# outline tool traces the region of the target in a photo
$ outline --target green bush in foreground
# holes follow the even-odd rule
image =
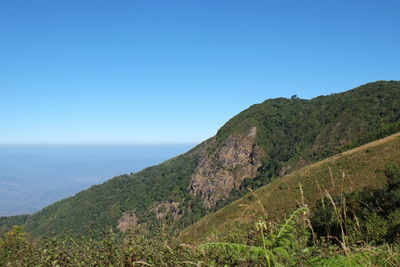
[[[400,241],[400,163],[391,162],[386,165],[384,172],[387,178],[387,186],[383,188],[373,190],[369,189],[359,192],[344,194],[334,199],[326,198],[317,204],[312,221],[314,231],[320,236],[328,236],[339,240],[344,241],[342,236],[345,235],[348,241],[355,242],[373,243],[378,245],[386,243],[395,243]]]
[[[17,225],[0,240],[0,266],[167,266],[400,266],[400,245],[385,245],[377,247],[366,245],[349,244],[345,248],[326,242],[312,241],[308,217],[309,213],[307,207],[301,207],[282,223],[277,225],[261,220],[249,231],[238,233],[233,232],[220,242],[208,243],[197,246],[180,243],[176,237],[167,231],[163,231],[151,236],[141,228],[126,234],[117,234],[110,230],[101,241],[88,238],[79,239],[62,237],[31,239]]]

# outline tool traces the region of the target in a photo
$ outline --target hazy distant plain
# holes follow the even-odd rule
[[[157,164],[174,156],[189,150],[194,144],[180,144],[178,145],[89,145],[85,146],[71,145],[32,145],[10,146],[0,146],[0,216],[5,216],[35,212],[56,201],[74,194],[94,184],[101,183],[117,175],[138,171],[146,167]]]

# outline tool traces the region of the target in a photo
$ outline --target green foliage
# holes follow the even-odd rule
[[[309,212],[307,207],[303,206],[298,209],[286,220],[281,224],[274,224],[267,220],[262,220],[256,223],[255,231],[251,232],[247,235],[237,237],[232,232],[224,238],[229,240],[229,236],[235,236],[237,242],[227,241],[207,243],[199,246],[205,250],[205,255],[209,261],[213,262],[218,266],[332,266],[399,266],[400,262],[400,246],[397,244],[391,246],[387,244],[377,247],[348,242],[345,247],[339,246],[323,240],[318,240],[311,238],[313,232],[310,226],[308,216]],[[348,239],[347,235],[344,239]]]
[[[16,228],[9,232],[6,236],[0,243],[0,266],[116,266],[187,266],[199,264],[199,266],[211,266],[207,264],[202,265],[201,259],[202,255],[201,251],[195,247],[178,243],[176,238],[175,238],[167,232],[161,232],[153,233],[150,239],[148,232],[140,230],[125,234],[118,234],[111,230],[107,231],[101,240],[96,240],[85,237],[78,238],[62,237],[57,237],[33,239],[26,238],[25,233],[20,228]]]
[[[25,251],[27,247],[27,242],[26,235],[23,231],[22,227],[18,226],[13,226],[11,230],[5,234],[5,237],[1,240],[0,241],[0,259],[7,258],[7,261],[12,262],[18,260],[19,258],[23,258],[27,256],[22,252]]]
[[[314,215],[312,219],[313,228],[318,235],[322,237],[334,237],[337,239],[343,239],[342,234],[342,229],[353,242],[359,241],[370,242],[376,244],[400,242],[400,163],[391,162],[386,165],[384,172],[387,178],[387,186],[381,189],[377,189],[373,190],[369,189],[356,193],[343,194],[332,201],[325,199],[318,203],[315,209]]]
[[[160,231],[150,232],[140,226],[127,233],[115,233],[111,228],[104,234],[102,239],[98,240],[85,237],[76,238],[66,237],[44,237],[36,239],[32,239],[25,234],[21,227],[15,227],[0,240],[0,266],[126,266],[272,266],[400,266],[400,245],[391,246],[387,245],[378,247],[353,245],[348,247],[344,250],[337,246],[326,243],[314,243],[309,239],[311,235],[308,226],[308,208],[302,206],[280,225],[272,223],[268,220],[262,219],[246,234],[232,232],[220,242],[208,243],[198,246],[180,243],[173,233],[166,229]]]
[[[383,246],[374,247],[370,246],[358,247],[354,247],[346,253],[342,252],[333,246],[330,246],[326,252],[319,250],[317,254],[312,258],[308,260],[308,266],[325,266],[340,267],[344,266],[355,267],[364,267],[368,266],[372,267],[379,266],[389,266],[394,267],[399,266],[400,262],[400,255],[399,251],[400,247],[398,245],[394,246],[385,245]]]
[[[388,180],[388,189],[391,190],[400,187],[400,164],[395,162],[392,162],[388,163],[385,169],[385,174]]]
[[[0,217],[0,236],[4,233],[10,230],[11,230],[12,226],[17,225],[23,225],[27,220],[30,216],[31,215],[15,215],[17,216]]]
[[[381,81],[367,84],[343,93],[326,96],[322,96],[309,100],[294,98],[290,99],[280,98],[268,100],[260,104],[254,105],[240,113],[225,124],[217,133],[217,146],[222,146],[227,137],[235,133],[242,134],[252,126],[257,127],[257,143],[267,152],[264,159],[264,163],[258,178],[251,182],[257,187],[265,184],[273,177],[278,175],[283,167],[288,166],[293,170],[307,163],[314,162],[338,153],[384,137],[400,131],[400,81]]]
[[[223,250],[220,254],[228,256],[223,257],[219,257],[219,264],[239,265],[244,263],[252,265],[262,264],[268,266],[297,266],[299,262],[306,258],[306,254],[311,250],[306,249],[306,245],[309,238],[308,233],[303,227],[298,227],[298,223],[300,218],[307,215],[309,211],[307,207],[301,207],[294,212],[283,224],[278,227],[270,227],[267,221],[260,221],[256,223],[256,230],[260,235],[261,241],[259,245],[251,245],[236,243],[222,242],[206,243],[201,246],[207,250],[216,249]]]

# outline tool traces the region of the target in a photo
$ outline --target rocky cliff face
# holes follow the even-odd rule
[[[177,221],[181,216],[180,211],[180,207],[181,203],[180,202],[170,201],[167,201],[156,204],[151,210],[151,211],[155,212],[157,220],[164,220],[167,216],[171,216],[173,220],[173,221]]]
[[[229,196],[231,190],[240,186],[244,179],[249,178],[253,178],[257,175],[258,170],[261,166],[261,156],[263,152],[259,146],[255,143],[257,128],[252,126],[245,135],[233,135],[227,138],[221,147],[212,153],[209,153],[206,145],[200,154],[200,161],[192,177],[189,190],[192,195],[199,196],[203,199],[204,204],[209,208],[214,206],[216,202]],[[214,139],[209,145],[216,145]]]
[[[132,210],[131,210],[124,212],[124,213],[120,219],[119,219],[117,227],[120,231],[125,232],[129,230],[131,230],[138,225],[138,219],[134,211]]]

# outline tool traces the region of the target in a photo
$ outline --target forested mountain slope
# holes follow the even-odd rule
[[[180,228],[191,224],[209,212],[213,211],[242,196],[246,187],[256,188],[266,184],[276,177],[282,176],[299,168],[335,154],[380,138],[400,130],[400,81],[377,81],[342,93],[319,97],[309,100],[300,99],[296,97],[272,99],[252,106],[231,119],[218,131],[217,135],[204,142],[185,154],[139,172],[116,177],[100,185],[94,186],[71,197],[55,203],[28,217],[25,222],[26,229],[35,234],[63,233],[67,231],[72,234],[87,234],[103,230],[107,225],[125,230],[138,223],[145,224],[151,228],[157,227],[162,223],[171,223]],[[0,218],[0,223],[6,220]]]
[[[336,155],[300,169],[270,183],[222,208],[216,212],[206,216],[199,221],[182,231],[181,238],[197,242],[207,240],[209,236],[216,238],[223,236],[231,229],[237,228],[239,223],[243,227],[254,224],[256,220],[267,214],[268,221],[279,221],[288,216],[303,202],[313,209],[318,200],[327,197],[328,192],[332,198],[343,193],[360,192],[365,189],[372,189],[381,188],[387,184],[385,169],[387,165],[392,164],[400,167],[400,132],[393,135]]]

